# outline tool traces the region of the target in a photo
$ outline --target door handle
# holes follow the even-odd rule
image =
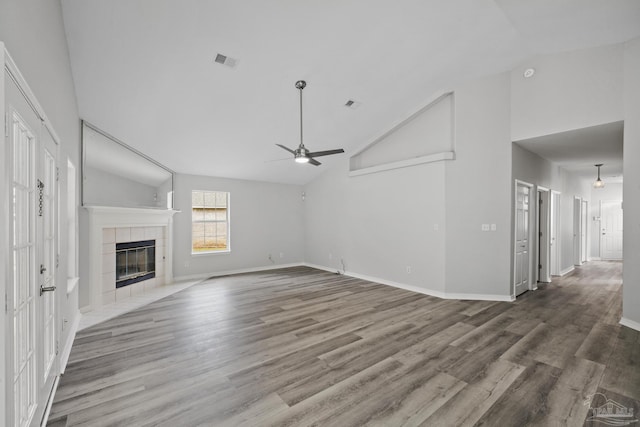
[[[41,285],[40,290],[40,296],[41,296],[46,292],[52,292],[56,290],[56,286],[54,286],[46,287]]]

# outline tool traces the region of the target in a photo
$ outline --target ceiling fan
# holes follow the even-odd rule
[[[311,152],[303,145],[303,129],[302,106],[302,90],[306,87],[306,83],[303,79],[295,83],[295,87],[300,91],[300,145],[294,150],[280,144],[276,144],[276,145],[293,154],[296,162],[301,163],[309,163],[315,166],[319,166],[321,163],[314,158],[316,157],[344,153],[344,149],[337,149],[315,152]]]

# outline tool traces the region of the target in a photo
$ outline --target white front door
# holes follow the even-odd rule
[[[38,153],[37,186],[37,239],[36,244],[38,248],[38,323],[38,347],[39,383],[38,402],[47,402],[53,386],[53,381],[59,370],[57,364],[56,310],[57,264],[57,218],[58,204],[57,171],[57,146],[45,127],[42,128]]]
[[[602,259],[615,260],[619,260],[623,259],[623,213],[621,201],[608,201],[606,202],[601,202],[601,246],[601,252],[600,256]]]
[[[10,236],[12,249],[11,272],[12,280],[9,299],[12,314],[8,330],[12,336],[11,349],[8,353],[10,374],[13,385],[13,405],[7,405],[8,425],[19,426],[27,426],[31,424],[37,408],[37,380],[36,369],[37,365],[36,342],[37,284],[36,261],[37,256],[36,239],[36,213],[34,208],[36,201],[35,163],[40,122],[38,118],[28,105],[17,87],[9,77],[5,76],[7,93],[8,147],[10,152],[12,185],[11,228]]]
[[[516,296],[524,292],[529,289],[530,279],[530,255],[529,210],[531,185],[517,181],[515,195],[515,212],[514,237],[515,241],[514,256],[514,295]]]
[[[11,250],[7,304],[10,342],[6,355],[8,359],[8,377],[11,381],[11,390],[8,397],[6,420],[8,425],[20,427],[40,424],[54,379],[58,372],[55,344],[56,306],[54,292],[40,293],[41,286],[55,286],[56,269],[55,260],[57,250],[56,219],[57,204],[56,171],[56,147],[42,122],[12,78],[10,73],[5,70],[5,95],[7,128],[6,137],[8,151],[5,163],[10,180],[10,232],[8,237]]]

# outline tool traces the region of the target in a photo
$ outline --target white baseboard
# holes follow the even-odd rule
[[[59,385],[60,375],[55,377],[51,392],[48,399],[40,427],[46,427],[50,413],[53,403],[55,394]]]
[[[484,300],[487,301],[504,301],[511,302],[515,300],[514,296],[506,295],[474,294],[460,293],[448,293],[440,291],[407,284],[401,283],[380,278],[361,274],[349,271],[345,271],[343,274],[347,276],[382,284],[426,295],[433,296],[444,299]],[[305,263],[306,266],[334,273],[338,271],[337,269],[333,269],[328,267],[310,263]]]
[[[637,331],[640,331],[640,323],[626,318],[622,317],[619,323],[624,326],[628,327]]]
[[[561,277],[566,275],[574,271],[575,267],[573,265],[569,267],[560,271],[560,275]]]
[[[288,264],[277,264],[265,266],[248,268],[242,269],[230,270],[196,274],[192,275],[178,276],[174,277],[174,282],[177,282],[191,280],[204,280],[212,277],[216,277],[236,274],[249,273],[272,270],[302,266],[306,264],[303,263],[292,263]]]
[[[67,342],[65,343],[64,347],[60,356],[60,374],[64,373],[70,354],[75,337],[80,323],[81,313],[77,312],[72,324],[70,326],[70,330],[68,336]]]

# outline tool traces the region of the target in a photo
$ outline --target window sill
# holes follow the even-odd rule
[[[230,254],[231,252],[231,250],[227,250],[223,251],[219,251],[201,252],[192,252],[191,255],[193,257],[198,257],[211,255],[215,255]]]

